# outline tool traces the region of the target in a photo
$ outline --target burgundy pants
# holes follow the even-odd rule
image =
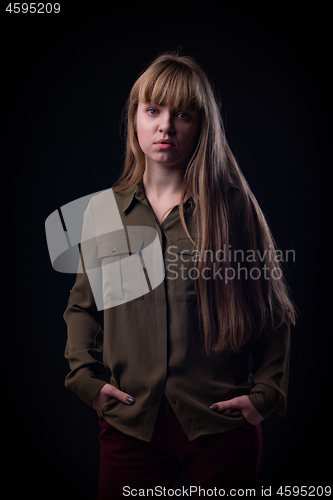
[[[152,440],[148,443],[120,432],[100,417],[101,431],[99,437],[101,448],[101,455],[98,494],[98,500],[118,500],[129,496],[129,491],[143,489],[159,487],[158,493],[165,487],[165,491],[172,489],[182,469],[188,484],[187,494],[192,498],[199,498],[199,486],[203,489],[223,489],[227,492],[232,488],[254,488],[262,454],[262,438],[260,425],[256,427],[247,423],[233,430],[218,434],[201,436],[190,442],[182,427],[165,397],[163,398]],[[174,496],[179,496],[180,491],[176,491]],[[163,498],[169,498],[164,494],[159,494]]]

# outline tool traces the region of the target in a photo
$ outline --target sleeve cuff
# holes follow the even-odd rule
[[[65,380],[65,386],[70,389],[87,404],[91,406],[96,395],[106,383],[105,381],[98,378],[91,372],[87,371],[85,374],[81,373],[80,379],[76,376],[72,377],[70,373]]]
[[[266,395],[262,393],[251,393],[251,394],[247,396],[249,397],[250,401],[263,418],[265,419],[272,415],[275,411],[274,405]]]

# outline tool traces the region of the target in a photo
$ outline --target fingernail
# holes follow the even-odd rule
[[[133,398],[129,396],[126,398],[126,400],[129,404],[133,404],[135,402],[134,398]]]
[[[211,410],[216,412],[216,410],[217,412],[219,408],[217,404],[213,404],[210,408]]]

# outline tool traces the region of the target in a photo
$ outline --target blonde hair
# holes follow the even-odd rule
[[[219,108],[211,86],[204,72],[192,57],[166,53],[155,59],[134,83],[126,105],[127,125],[127,139],[125,165],[122,175],[114,186],[115,191],[124,190],[142,176],[145,168],[145,157],[139,145],[135,129],[136,113],[139,100],[184,110],[194,109],[199,113],[200,125],[199,139],[185,171],[180,202],[180,218],[186,232],[202,255],[215,255],[222,249],[252,249],[255,258],[253,262],[241,263],[249,268],[266,265],[271,273],[276,268],[281,269],[278,260],[273,258],[276,246],[264,216],[227,143]],[[295,314],[282,274],[280,279],[233,279],[226,283],[220,279],[211,280],[203,279],[202,268],[214,263],[199,260],[197,264],[199,273],[196,284],[198,301],[206,352],[209,356],[214,352],[230,351],[238,352],[245,343],[265,330],[275,330],[285,323],[295,322]],[[194,242],[185,221],[183,203],[189,195],[194,202],[193,217],[199,230]],[[235,268],[237,263],[226,253],[224,261],[215,263],[222,268]]]

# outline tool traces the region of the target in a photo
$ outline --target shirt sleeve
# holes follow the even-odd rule
[[[98,311],[84,264],[82,253],[87,261],[86,257],[88,254],[90,262],[97,256],[97,248],[96,240],[90,238],[89,245],[89,253],[81,251],[82,272],[77,273],[75,284],[71,292],[67,308],[64,314],[64,319],[67,325],[67,331],[68,337],[65,352],[65,356],[69,363],[71,372],[67,375],[64,385],[74,391],[82,400],[91,406],[95,396],[106,382],[98,378],[104,371],[104,364],[100,360],[103,349],[103,311]],[[89,205],[85,213],[84,226],[89,227],[89,236],[93,236],[92,225],[91,205]]]
[[[255,384],[250,393],[249,398],[251,402],[264,419],[269,416],[284,417],[286,413],[287,405],[287,396],[289,376],[290,344],[290,328],[288,324],[283,324],[280,328],[269,334],[263,333],[256,343],[252,351],[253,359],[253,383]]]

